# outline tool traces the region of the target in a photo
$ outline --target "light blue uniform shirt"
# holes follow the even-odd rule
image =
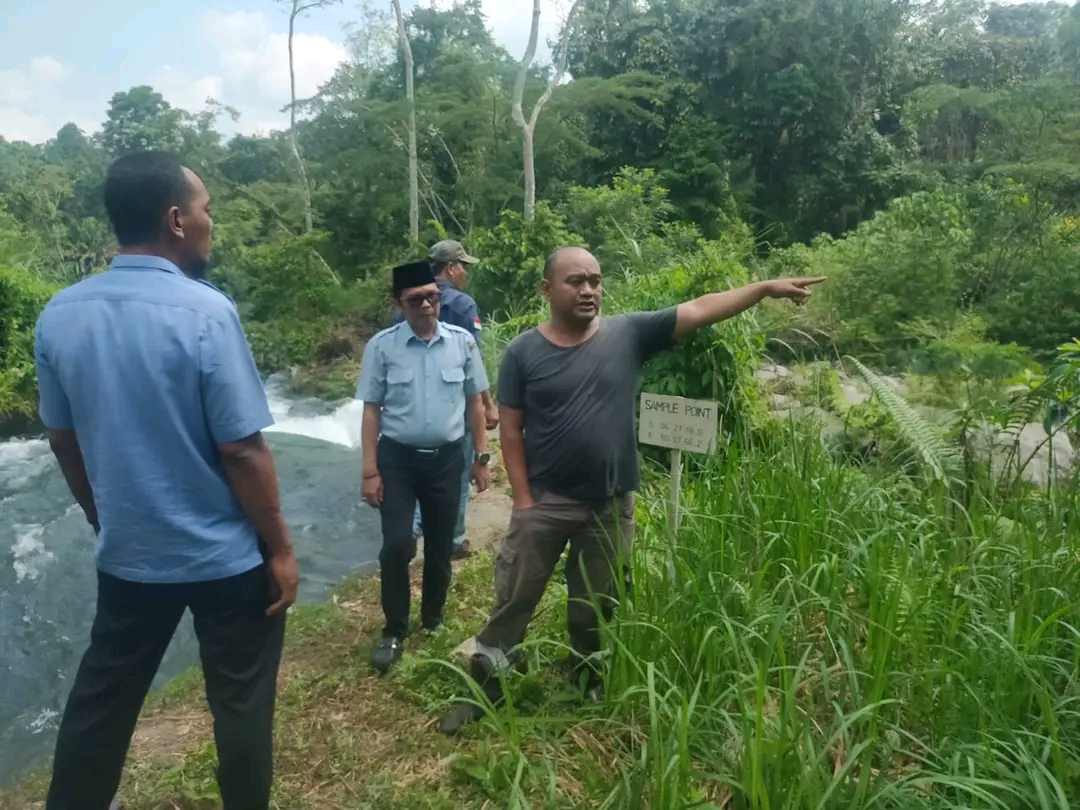
[[[433,448],[459,440],[465,435],[465,399],[488,389],[488,381],[475,339],[466,331],[456,326],[439,321],[434,336],[428,341],[420,340],[406,321],[375,334],[365,348],[356,398],[382,407],[381,433],[391,439],[416,448]]]
[[[95,547],[98,570],[125,580],[149,583],[197,582],[231,577],[248,571],[262,563],[256,532],[228,485],[216,446],[248,437],[273,423],[265,394],[233,301],[210,284],[190,279],[168,260],[147,256],[119,256],[108,269],[56,294],[38,320],[35,345],[42,419],[49,429],[76,431],[102,527]]]

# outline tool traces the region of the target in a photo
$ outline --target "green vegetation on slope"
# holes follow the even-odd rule
[[[371,676],[366,657],[379,625],[376,582],[349,583],[326,606],[300,609],[292,621],[279,717],[278,806],[293,808],[649,808],[657,810],[704,808],[1068,808],[1080,801],[1080,716],[1075,709],[1080,611],[1080,541],[1075,488],[1006,499],[974,483],[961,496],[942,485],[837,466],[814,435],[778,424],[748,439],[736,437],[684,477],[686,517],[675,542],[667,535],[663,476],[652,472],[639,500],[633,588],[606,634],[611,648],[607,703],[585,708],[565,679],[564,582],[556,576],[530,634],[530,673],[510,679],[510,703],[456,741],[442,739],[429,720],[469,690],[459,671],[441,662],[481,624],[491,599],[491,557],[461,568],[453,586],[448,632],[435,638],[416,637],[402,666],[385,681]],[[123,791],[135,808],[214,807],[213,751],[197,679],[172,688],[146,715]],[[30,782],[0,806],[22,809],[39,794],[42,784]],[[673,575],[664,563],[673,550]]]
[[[539,203],[533,222],[522,217],[522,147],[510,110],[518,58],[493,42],[477,0],[460,0],[451,9],[413,8],[406,23],[414,50],[422,244],[450,234],[486,261],[473,272],[473,290],[486,317],[528,315],[545,251],[575,241],[594,248],[608,272],[645,277],[696,250],[698,242],[751,233],[756,242],[747,271],[821,270],[836,279],[806,322],[771,324],[787,344],[803,333],[834,351],[902,365],[911,349],[950,333],[967,313],[980,315],[987,338],[1048,353],[1080,330],[1077,194],[1080,178],[1080,7],[1045,2],[1014,5],[847,0],[767,0],[753,5],[682,0],[618,3],[582,0],[568,45],[569,82],[559,86],[536,123],[535,162]],[[0,265],[20,277],[66,285],[105,265],[114,249],[104,215],[100,189],[108,161],[138,148],[175,150],[204,177],[213,195],[217,234],[215,280],[238,299],[260,365],[267,371],[301,368],[297,382],[330,397],[348,395],[363,340],[389,321],[386,268],[422,248],[410,242],[403,64],[389,11],[367,8],[353,35],[353,55],[302,109],[295,134],[305,170],[301,173],[286,133],[221,138],[221,104],[190,112],[174,108],[149,86],[115,93],[99,132],[85,133],[69,123],[44,145],[0,142]],[[0,400],[7,411],[34,412],[34,398],[10,349],[0,356]],[[546,88],[549,68],[533,67],[524,82],[526,108]],[[25,341],[28,319],[5,326],[4,346]]]

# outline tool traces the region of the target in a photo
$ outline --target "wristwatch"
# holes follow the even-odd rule
[[[490,453],[484,452],[486,453],[475,453],[473,462],[483,467],[489,466],[490,458]]]

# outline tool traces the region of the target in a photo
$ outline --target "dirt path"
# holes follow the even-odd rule
[[[477,550],[496,544],[505,532],[509,522],[512,502],[508,491],[501,486],[495,486],[483,493],[474,493],[466,515],[466,534],[470,541],[471,549]]]

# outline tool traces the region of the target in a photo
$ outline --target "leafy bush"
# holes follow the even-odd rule
[[[603,269],[612,273],[620,273],[628,271],[645,272],[666,265],[671,256],[689,252],[701,237],[700,231],[692,224],[669,221],[675,209],[668,201],[668,193],[653,170],[628,168],[621,169],[614,179],[612,185],[588,188],[576,186],[569,189],[566,201],[558,208],[572,231],[582,234],[587,244],[595,245],[595,254]]]
[[[243,317],[263,321],[286,317],[306,318],[322,316],[338,308],[342,287],[335,273],[323,260],[319,252],[325,235],[314,233],[309,235],[286,237],[250,248],[239,248],[233,261],[216,272],[214,280],[236,299]]]
[[[289,318],[266,321],[248,321],[244,326],[256,364],[264,373],[294,368],[310,363],[314,360],[318,347],[331,336],[335,326],[334,319],[325,318],[300,320]]]
[[[585,244],[580,237],[568,231],[564,220],[543,202],[538,201],[533,222],[526,222],[521,214],[511,210],[503,211],[499,224],[491,229],[475,229],[468,240],[470,251],[482,261],[470,270],[469,291],[474,297],[483,316],[501,320],[533,309],[540,304],[539,288],[546,256],[559,247]]]
[[[957,269],[972,244],[972,235],[966,227],[962,197],[937,192],[924,192],[893,201],[884,211],[841,240],[821,236],[808,247],[799,246],[780,252],[779,265],[787,276],[794,269],[800,275],[826,275],[831,279],[815,297],[815,311],[822,315],[839,344],[864,349],[868,344],[892,350],[901,349],[908,340],[897,325],[920,318],[936,324],[950,324],[957,313],[959,290]]]
[[[36,319],[56,289],[28,272],[0,267],[0,416],[8,414],[32,415],[36,408],[36,381],[33,348]]]
[[[756,387],[750,384],[764,339],[751,312],[709,328],[703,329],[680,341],[672,351],[662,353],[651,360],[643,371],[642,388],[654,393],[715,400],[721,404],[721,414],[741,416]],[[738,240],[701,241],[696,251],[684,257],[677,258],[653,273],[630,275],[611,286],[606,296],[605,308],[609,313],[657,310],[676,305],[702,295],[744,285],[750,280],[745,264],[748,243]]]
[[[913,350],[961,328],[970,314],[983,318],[986,336],[1002,344],[1020,344],[1045,353],[1080,333],[1080,253],[1072,220],[1057,217],[1022,186],[1006,179],[940,191],[922,192],[892,201],[887,209],[840,240],[823,235],[812,243],[775,252],[769,259],[770,275],[825,275],[829,278],[805,315],[781,334],[785,341],[799,341],[800,333],[825,333],[837,352],[880,353],[887,365],[904,361]],[[939,344],[928,352],[952,351]],[[995,362],[1014,362],[1001,355]],[[976,362],[970,352],[963,362]]]

